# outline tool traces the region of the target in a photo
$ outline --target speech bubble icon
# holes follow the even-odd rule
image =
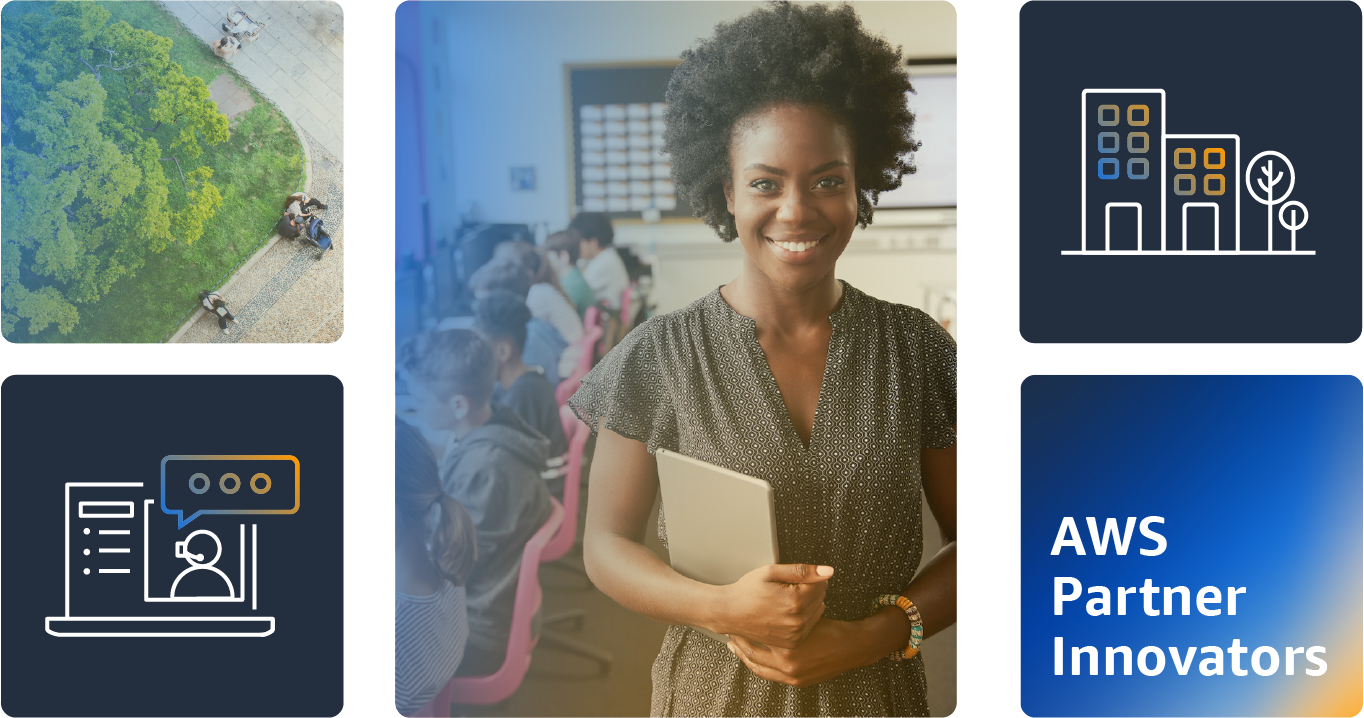
[[[182,528],[201,515],[292,514],[298,511],[300,499],[299,463],[296,457],[288,455],[170,455],[163,458],[161,464],[161,507],[163,512],[177,516],[178,526]]]

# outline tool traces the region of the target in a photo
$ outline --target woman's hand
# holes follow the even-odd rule
[[[742,636],[765,645],[783,648],[794,648],[810,634],[823,614],[827,581],[833,574],[833,567],[804,564],[772,564],[754,569],[732,584],[721,588],[717,611],[718,617],[711,628],[720,633]]]
[[[866,636],[864,622],[849,622],[821,618],[805,639],[796,648],[784,648],[756,643],[738,635],[731,635],[727,646],[759,678],[797,687],[812,685],[828,680],[852,669],[871,664],[889,652],[876,653],[875,641]]]

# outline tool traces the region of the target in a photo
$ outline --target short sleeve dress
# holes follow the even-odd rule
[[[955,442],[955,343],[936,321],[920,310],[875,299],[845,283],[843,299],[830,317],[832,333],[809,446],[799,440],[756,335],[754,320],[734,312],[717,289],[682,310],[654,317],[631,332],[586,378],[568,403],[595,432],[602,417],[608,429],[646,444],[650,452],[663,447],[768,481],[774,489],[780,562],[833,565],[836,569],[825,596],[827,618],[856,621],[872,614],[876,595],[898,592],[910,583],[920,562],[922,547],[920,448],[947,448]],[[721,644],[686,626],[670,626],[653,668],[652,715],[772,716],[927,716],[926,685],[921,656],[904,662],[885,659],[812,686],[796,688],[758,678]],[[659,517],[658,535],[666,546],[666,503]]]

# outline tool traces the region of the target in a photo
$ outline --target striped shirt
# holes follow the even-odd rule
[[[411,716],[435,697],[454,674],[463,655],[468,632],[464,587],[456,587],[447,581],[442,581],[440,589],[431,596],[414,596],[396,593],[396,627],[395,631],[396,659],[395,693],[398,712],[405,716]]]

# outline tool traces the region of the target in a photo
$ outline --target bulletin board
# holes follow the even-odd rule
[[[604,212],[614,219],[639,219],[644,211],[657,208],[662,218],[692,218],[692,209],[674,193],[669,156],[662,152],[666,85],[678,60],[621,64],[565,65],[570,161],[570,204],[574,214],[581,211]]]

